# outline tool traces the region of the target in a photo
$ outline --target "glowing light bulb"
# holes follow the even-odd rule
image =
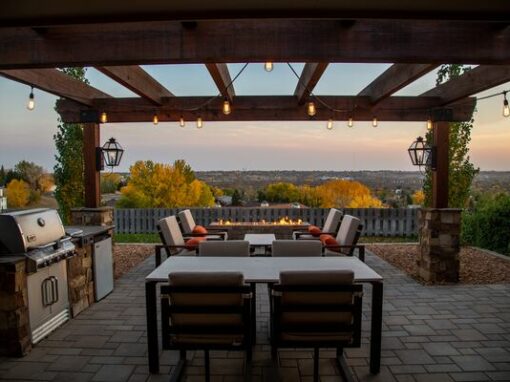
[[[316,114],[316,108],[314,102],[308,102],[307,107],[307,114],[311,117],[315,116]]]
[[[158,114],[154,114],[153,119],[153,124],[156,125],[159,123],[159,119],[157,115]]]
[[[373,127],[377,127],[378,125],[378,121],[376,117],[373,117],[372,121],[372,125]]]
[[[196,123],[197,128],[199,128],[199,129],[203,127],[203,121],[201,117],[198,117]]]
[[[510,115],[510,110],[509,103],[506,97],[506,92],[504,92],[503,112],[503,116],[505,117],[509,117]]]
[[[428,131],[431,131],[433,128],[433,124],[431,119],[428,119],[427,122],[426,126]]]
[[[327,128],[328,130],[332,130],[333,128],[333,119],[329,119],[327,122]]]
[[[34,97],[33,88],[32,86],[31,90],[27,104],[27,109],[31,111],[32,110],[35,108],[35,102]]]
[[[108,119],[107,114],[106,112],[102,112],[100,116],[100,122],[103,123],[107,123]]]
[[[179,123],[180,127],[185,127],[185,121],[182,115],[179,120]]]
[[[347,123],[348,127],[352,128],[353,126],[353,118],[351,117],[349,117]]]
[[[264,67],[265,71],[267,72],[271,72],[273,69],[273,63],[271,62],[265,62]]]
[[[222,110],[224,115],[229,115],[231,112],[231,106],[229,101],[227,100],[226,99],[223,103],[223,107]]]

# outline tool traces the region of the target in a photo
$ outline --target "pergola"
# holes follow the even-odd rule
[[[2,3],[0,18],[0,75],[60,96],[57,109],[64,122],[84,123],[85,183],[86,207],[100,206],[99,173],[96,167],[96,149],[99,145],[100,113],[107,112],[109,122],[149,122],[156,113],[160,121],[201,118],[208,121],[251,121],[310,120],[304,106],[329,63],[392,63],[388,69],[356,95],[320,97],[334,110],[334,119],[372,120],[375,114],[380,121],[433,121],[438,166],[433,173],[434,208],[448,208],[448,122],[470,120],[476,101],[470,96],[510,80],[510,3],[505,0],[483,2],[470,0],[450,2],[431,0],[425,2],[329,0],[310,2],[295,0],[264,2],[253,0],[238,2],[223,0],[205,3],[198,0],[128,2],[117,0],[105,2],[74,2],[55,0],[42,4],[35,0],[18,1],[7,0]],[[283,96],[237,96],[226,63],[267,62],[306,62],[293,95]],[[148,74],[140,65],[204,63],[222,96],[207,103],[208,97],[178,97]],[[444,63],[480,65],[467,73],[418,96],[410,97],[392,96],[399,90]],[[90,65],[140,96],[131,98],[116,98],[68,76],[55,68]],[[315,120],[327,120],[333,116],[330,110],[317,102]],[[226,99],[233,105],[233,112],[228,115],[221,113],[221,105]]]

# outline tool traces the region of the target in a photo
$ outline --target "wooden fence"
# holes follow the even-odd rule
[[[241,222],[262,221],[274,221],[284,217],[302,220],[318,226],[322,226],[329,209],[315,208],[271,208],[223,207],[221,208],[190,208],[197,224],[206,225],[221,219]],[[363,236],[416,236],[418,227],[417,216],[418,209],[412,208],[386,209],[368,208],[361,208],[359,209],[343,209],[344,214],[348,214],[359,217],[363,223]],[[184,208],[169,209],[159,208],[152,209],[115,209],[115,224],[117,233],[157,233],[156,224],[159,219],[175,214]]]

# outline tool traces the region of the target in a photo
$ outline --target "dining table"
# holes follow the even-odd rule
[[[366,264],[355,257],[344,256],[332,257],[210,257],[188,256],[171,256],[145,278],[146,310],[147,336],[149,371],[154,374],[159,372],[158,318],[157,309],[157,285],[161,283],[168,283],[169,275],[174,272],[242,272],[246,283],[253,285],[253,291],[256,284],[269,284],[278,283],[281,271],[293,271],[350,270],[354,271],[354,282],[371,284],[372,288],[371,307],[370,360],[370,372],[378,375],[380,368],[383,300],[383,278]]]

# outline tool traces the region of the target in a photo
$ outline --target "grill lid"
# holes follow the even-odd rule
[[[0,252],[13,254],[18,253],[24,253],[29,251],[59,240],[66,234],[61,219],[56,210],[52,209],[32,209],[30,210],[19,211],[0,214]]]

